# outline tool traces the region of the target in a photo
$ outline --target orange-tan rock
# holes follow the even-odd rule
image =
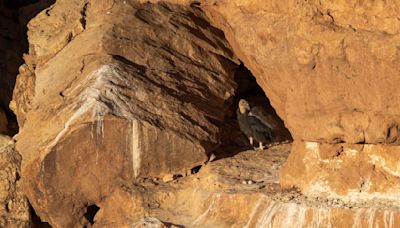
[[[318,1],[292,1],[226,0],[224,1],[205,1],[202,5],[214,23],[223,30],[234,51],[238,56],[253,73],[290,131],[295,140],[326,142],[366,143],[372,144],[381,143],[398,144],[400,139],[397,129],[400,119],[398,111],[400,96],[397,90],[399,54],[398,50],[400,22],[396,15],[399,9],[397,5],[390,3],[342,1],[333,3],[322,3]]]
[[[17,138],[17,148],[23,157],[22,169],[23,181],[27,194],[40,218],[56,227],[69,227],[84,223],[81,219],[88,205],[97,203],[123,185],[128,185],[139,177],[162,177],[168,174],[184,174],[193,167],[200,165],[207,161],[209,153],[219,144],[219,134],[218,123],[223,122],[227,102],[234,94],[233,71],[238,63],[224,37],[222,32],[209,24],[200,10],[192,7],[163,4],[138,4],[133,1],[97,4],[79,1],[58,1],[55,5],[40,14],[28,24],[30,48],[26,70],[34,75],[29,77],[32,83],[22,82],[17,84],[25,87],[34,86],[34,93],[16,102],[16,111],[30,103],[30,108],[17,113],[24,123]],[[22,77],[18,79],[23,81],[28,77]]]
[[[11,106],[17,115],[21,130],[17,138],[17,149],[23,155],[22,173],[25,190],[38,215],[55,227],[70,227],[87,225],[120,227],[146,224],[222,227],[249,226],[318,227],[377,226],[398,227],[399,171],[397,165],[400,139],[399,118],[400,95],[398,91],[399,39],[398,5],[391,2],[341,1],[332,2],[308,1],[213,0],[193,1],[186,0],[156,1],[100,1],[58,0],[55,5],[40,14],[29,23],[29,54],[24,57]],[[193,167],[203,164],[220,141],[218,125],[223,121],[226,105],[234,94],[235,84],[231,74],[239,62],[236,56],[251,70],[295,140],[291,153],[278,181],[274,164],[253,162],[254,157],[239,157],[248,163],[247,169],[235,170],[238,161],[227,160],[223,169],[207,166],[195,177],[180,179]],[[92,221],[86,216],[90,204],[101,208]],[[300,199],[280,189],[279,185],[286,189],[296,188],[302,192]],[[267,165],[274,173],[259,167]]]
[[[400,189],[400,170],[397,162],[400,158],[400,147],[396,146],[361,144],[321,144],[313,142],[293,143],[292,152],[282,170],[281,177],[281,184],[285,187],[297,187],[305,194],[316,197],[316,196],[328,198],[340,198],[346,201],[358,201],[385,200],[396,202],[400,197],[399,193]]]
[[[119,216],[114,216],[118,221],[108,221],[104,215],[115,211],[100,211],[96,218],[95,226],[100,227],[114,226],[121,227],[128,227],[132,224],[138,225],[142,224],[163,226],[164,224],[179,227],[294,227],[396,227],[400,225],[399,206],[397,202],[392,205],[382,201],[352,202],[346,202],[338,198],[308,197],[293,191],[282,191],[279,187],[279,180],[277,174],[290,149],[290,145],[282,145],[273,147],[262,153],[255,151],[245,151],[231,158],[221,159],[202,167],[199,173],[167,183],[147,180],[135,188],[128,188],[122,193],[116,193],[112,200],[119,200],[131,213],[126,214],[124,210],[120,210]],[[247,179],[246,184],[241,183]],[[251,184],[247,184],[251,180]]]
[[[21,156],[15,151],[14,142],[11,138],[0,134],[0,206],[0,227],[28,227],[30,223],[30,211],[28,203],[24,193],[21,188],[20,173]]]
[[[398,5],[387,2],[365,2],[343,1],[330,2],[310,1],[257,1],[227,0],[225,1],[202,1],[202,7],[216,26],[223,30],[235,53],[253,73],[290,131],[296,143],[281,176],[283,185],[297,187],[307,194],[339,195],[343,196],[350,192],[356,192],[354,198],[362,198],[365,193],[391,199],[397,190],[397,176],[391,164],[397,160],[396,153],[400,138],[399,131],[400,116],[398,111],[400,95],[397,91],[399,54],[398,50],[400,22],[396,16],[399,9]],[[337,153],[338,143],[345,143],[345,147],[356,148],[364,144],[370,153],[358,148],[356,157],[329,158],[326,163],[315,157],[315,153],[305,145],[313,144],[328,156]],[[325,143],[335,144],[328,148]],[[339,164],[338,159],[344,161]]]

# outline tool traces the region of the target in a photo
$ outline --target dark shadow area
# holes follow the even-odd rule
[[[38,0],[4,0],[4,4],[6,8],[14,9],[18,9],[18,8],[26,6],[32,4],[37,3],[40,1]]]
[[[94,220],[95,216],[100,209],[101,208],[96,205],[97,204],[93,204],[89,206],[86,209],[86,214],[85,212],[84,216],[91,225],[95,224],[94,223]]]
[[[7,134],[12,136],[18,132],[18,125],[16,117],[9,107],[9,104],[12,99],[12,95],[18,73],[19,66],[20,66],[24,63],[23,54],[28,52],[27,23],[40,12],[55,3],[55,0],[0,0],[0,109],[5,111],[8,122],[8,129]]]
[[[230,111],[221,130],[221,136],[222,144],[217,152],[217,158],[220,158],[232,156],[242,151],[253,149],[245,135],[241,132],[237,121],[236,112],[238,105],[240,99],[245,99],[249,103],[251,107],[259,106],[274,119],[278,126],[274,133],[275,137],[271,143],[277,143],[289,140],[290,142],[292,139],[290,132],[286,129],[282,120],[276,113],[264,91],[258,84],[255,77],[252,74],[242,63],[238,67],[235,73],[234,78],[238,86],[234,97],[231,102]],[[254,146],[258,146],[257,142]]]
[[[202,167],[202,165],[198,165],[200,166],[193,167],[191,170],[191,174],[195,174],[199,172]]]
[[[33,228],[52,228],[52,227],[49,223],[45,222],[44,223],[36,213],[34,209],[29,202],[28,202],[30,210],[31,218],[32,223],[30,227]]]
[[[185,226],[181,225],[168,222],[164,222],[163,220],[163,223],[166,227],[171,228],[185,228]]]

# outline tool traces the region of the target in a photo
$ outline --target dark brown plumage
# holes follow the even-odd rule
[[[237,118],[239,125],[240,129],[249,139],[252,146],[254,140],[258,141],[260,149],[263,149],[263,144],[273,141],[275,127],[268,115],[261,107],[255,107],[251,108],[247,101],[243,99],[241,99],[238,106],[237,113]]]

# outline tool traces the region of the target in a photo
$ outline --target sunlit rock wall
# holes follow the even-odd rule
[[[318,185],[323,193],[344,197],[361,188],[363,196],[370,197],[377,195],[382,198],[393,198],[392,193],[398,192],[398,174],[392,163],[398,161],[397,145],[400,141],[399,133],[400,113],[400,94],[397,87],[399,79],[399,40],[400,23],[398,19],[399,1],[384,2],[346,1],[259,1],[227,0],[225,1],[202,1],[202,6],[215,25],[223,30],[234,51],[255,76],[292,135],[296,143],[281,176],[283,187],[297,187],[305,193],[311,193]],[[336,146],[322,148],[320,153],[328,154],[328,158],[315,158],[315,150],[308,146],[321,148],[326,144],[339,144],[346,148],[356,147],[355,158],[336,151]],[[341,187],[334,181],[351,179],[352,186],[343,183]],[[365,144],[366,150],[354,144]],[[329,156],[337,153],[342,155],[338,158]],[[339,158],[344,164],[337,163]]]
[[[209,24],[201,11],[195,7],[164,4],[138,4],[133,1],[96,1],[58,1],[50,8],[44,11],[28,24],[29,32],[30,51],[17,82],[15,105],[15,110],[22,127],[18,136],[17,149],[23,155],[22,173],[25,190],[38,215],[55,227],[69,227],[88,224],[83,217],[88,205],[95,204],[125,185],[131,185],[136,178],[149,177],[162,177],[167,174],[180,174],[207,161],[209,154],[219,143],[219,131],[217,126],[224,118],[226,101],[234,95],[235,84],[233,80],[233,72],[238,63],[224,38],[223,33]]]

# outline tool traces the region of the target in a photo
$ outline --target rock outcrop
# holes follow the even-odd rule
[[[398,130],[399,114],[398,110],[400,99],[396,84],[398,73],[397,63],[399,59],[398,50],[400,23],[397,19],[398,5],[389,3],[356,3],[352,2],[324,3],[317,1],[275,1],[261,2],[256,0],[244,1],[227,1],[205,2],[204,7],[217,26],[224,31],[235,52],[256,77],[279,114],[285,122],[295,140],[336,143],[338,142],[375,144],[379,143],[392,144],[399,144]],[[356,9],[357,13],[349,13]]]
[[[223,30],[235,53],[253,73],[290,131],[296,143],[281,176],[285,187],[298,187],[305,193],[313,192],[319,182],[320,190],[328,194],[349,197],[351,192],[361,191],[364,196],[372,197],[376,195],[393,199],[393,192],[397,191],[398,173],[391,163],[398,159],[397,146],[400,142],[399,131],[400,114],[398,110],[400,99],[400,95],[397,91],[399,52],[399,38],[400,22],[397,16],[399,9],[397,4],[378,2],[365,2],[343,1],[332,3],[316,1],[227,1],[203,1],[202,7],[216,26]],[[338,147],[355,148],[357,156],[353,158],[343,154],[338,158],[322,158],[337,153]],[[321,148],[321,159],[315,156],[315,148]],[[349,185],[336,182],[344,179],[351,179]],[[356,144],[364,144],[368,150],[362,150],[363,146]],[[356,164],[358,168],[350,167]]]
[[[0,227],[28,227],[30,223],[30,216],[29,205],[21,186],[21,181],[19,181],[20,175],[21,156],[14,150],[14,141],[10,138],[0,134],[0,206]]]
[[[28,23],[29,54],[24,56],[25,64],[21,66],[11,105],[21,127],[16,146],[22,157],[22,182],[26,193],[38,215],[55,227],[93,226],[139,226],[143,224],[222,227],[267,225],[280,226],[399,226],[398,208],[400,171],[398,167],[400,137],[400,95],[397,91],[400,35],[399,7],[391,2],[342,1],[330,2],[312,1],[207,0],[133,1],[59,0]],[[235,176],[230,176],[236,164],[228,163],[226,169],[217,174],[208,166],[196,177],[174,180],[192,173],[192,168],[201,166],[220,142],[219,128],[236,86],[232,74],[240,59],[252,72],[295,140],[289,157],[281,171],[280,179],[247,160],[251,165],[248,170],[261,180],[243,179],[247,169],[237,171]],[[311,203],[309,198],[325,197],[323,202]],[[301,195],[299,201],[284,190]],[[263,185],[266,176],[275,182]],[[247,185],[238,188],[237,182]],[[193,204],[199,207],[188,210]]]
[[[121,227],[125,224],[133,224],[137,225],[144,224],[161,227],[165,224],[170,227],[310,227],[396,227],[400,225],[399,205],[392,205],[372,200],[366,202],[350,203],[337,198],[331,199],[320,197],[307,197],[295,191],[282,191],[279,186],[279,174],[280,165],[285,161],[290,149],[290,145],[281,145],[269,149],[263,153],[255,151],[245,151],[233,157],[222,159],[211,163],[201,168],[199,173],[167,183],[158,183],[151,180],[140,184],[140,189],[134,196],[135,201],[126,203],[132,211],[130,219],[116,221],[104,220],[101,214],[97,215],[95,224],[101,227]],[[144,208],[147,217],[143,219],[141,213]],[[135,217],[137,222],[130,221]]]
[[[196,7],[161,4],[138,4],[133,1],[105,1],[99,4],[89,1],[57,1],[55,5],[41,13],[28,24],[29,32],[30,51],[17,82],[16,94],[25,91],[26,97],[17,94],[15,101],[15,110],[22,127],[17,138],[17,149],[23,155],[22,173],[25,190],[38,215],[55,227],[68,227],[87,224],[90,220],[83,217],[88,207],[113,198],[122,186],[130,186],[137,178],[156,177],[160,178],[168,174],[182,175],[192,168],[207,162],[209,153],[219,144],[219,123],[223,122],[227,102],[234,94],[233,72],[238,63],[224,37],[222,32],[209,24],[202,12]],[[101,207],[100,211],[109,211],[108,207]]]
[[[312,142],[294,142],[292,152],[286,164],[282,170],[281,181],[282,186],[289,187],[295,186],[300,189],[303,193],[313,197],[338,198],[347,201],[358,202],[376,200],[388,201],[388,203],[396,204],[400,197],[399,190],[400,172],[398,163],[400,154],[400,147],[396,146],[361,144],[327,144]]]

